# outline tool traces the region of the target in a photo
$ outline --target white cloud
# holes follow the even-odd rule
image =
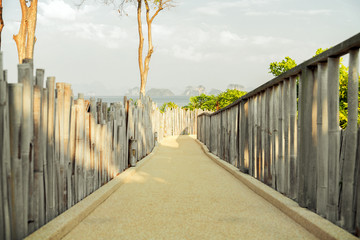
[[[319,9],[317,10],[299,10],[279,11],[247,11],[245,14],[245,15],[250,16],[285,16],[302,15],[306,16],[321,15],[329,15],[333,13],[333,11],[328,9]]]
[[[53,19],[66,20],[75,20],[76,16],[76,10],[62,0],[52,0],[54,1],[40,2],[39,1],[38,5],[41,15],[45,18]]]
[[[199,62],[200,61],[204,60],[206,57],[206,55],[200,52],[197,52],[194,47],[190,46],[186,47],[183,47],[178,45],[174,45],[172,48],[172,52],[175,57],[182,59]]]
[[[206,15],[218,16],[221,15],[221,11],[224,10],[231,8],[247,8],[253,6],[261,6],[277,0],[267,0],[269,1],[261,0],[241,0],[239,1],[229,1],[221,2],[223,1],[214,2],[210,2],[202,6],[195,9],[193,10],[197,13],[200,13]]]
[[[83,16],[90,13],[90,12],[95,10],[94,6],[85,5],[85,6],[79,9],[77,9],[75,5],[72,5],[67,3],[63,0],[49,0],[47,1],[38,3],[39,11],[38,15],[40,21],[44,21],[45,22],[51,20],[72,21],[76,20],[78,17]]]
[[[68,35],[74,36],[78,38],[97,42],[101,45],[103,45],[109,48],[119,48],[122,44],[121,40],[127,39],[128,35],[122,28],[115,26],[107,25],[103,24],[85,23],[78,23],[74,24],[65,26],[60,29],[63,32]]]
[[[217,8],[212,6],[203,6],[205,7],[200,7],[194,10],[196,12],[201,14],[213,16],[217,16],[221,15],[220,13],[220,9]]]
[[[251,39],[251,43],[255,44],[256,45],[265,45],[274,44],[278,45],[279,44],[283,45],[286,44],[290,44],[294,42],[294,40],[285,38],[281,38],[269,36],[264,36],[258,35],[260,36],[252,36]]]
[[[172,29],[166,26],[158,24],[152,24],[152,31],[153,35],[159,37],[159,38],[163,37],[167,37],[171,36],[174,32]],[[143,29],[147,29],[147,26],[143,26]]]
[[[219,37],[221,43],[225,45],[228,45],[234,43],[239,43],[241,41],[245,41],[246,39],[245,37],[241,37],[238,35],[227,30],[223,31],[221,31]]]

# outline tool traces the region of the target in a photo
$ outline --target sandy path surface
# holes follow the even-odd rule
[[[148,161],[144,166],[113,194],[69,233],[62,239],[252,239],[316,239],[314,236],[261,197],[257,195],[225,170],[220,167],[205,155],[198,144],[190,136],[181,136],[179,137],[169,137],[163,140],[155,156]]]

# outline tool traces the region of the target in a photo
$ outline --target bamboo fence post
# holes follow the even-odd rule
[[[283,174],[284,172],[284,178],[283,176],[284,184],[284,193],[288,196],[289,196],[290,178],[289,174],[290,170],[290,149],[289,145],[290,143],[289,139],[290,131],[290,105],[289,107],[290,101],[290,80],[285,78],[284,83],[284,93],[283,97],[284,107],[284,114],[283,112],[284,120],[284,166],[283,164],[284,169]]]
[[[25,237],[27,233],[27,223],[24,222],[24,218],[27,219],[26,212],[23,210],[28,206],[24,204],[25,187],[24,184],[24,177],[29,176],[23,173],[28,169],[23,169],[23,164],[21,152],[21,133],[23,121],[22,122],[23,114],[23,84],[8,84],[9,104],[9,122],[11,122],[10,127],[10,138],[11,172],[11,184],[10,193],[11,227],[11,235],[12,239],[21,239]]]
[[[268,152],[269,150],[268,157],[268,172],[269,186],[271,186],[274,188],[275,185],[273,179],[273,160],[274,162],[273,153],[274,138],[273,136],[274,116],[274,107],[273,103],[274,99],[274,87],[269,88],[269,97],[267,101],[267,108],[268,114],[267,112],[268,118]]]
[[[55,162],[57,189],[57,210],[59,214],[65,210],[64,203],[65,203],[63,194],[63,190],[65,185],[64,167],[65,163],[64,150],[64,83],[56,83],[56,93],[55,128]]]
[[[91,192],[92,181],[92,177],[91,170],[92,172],[91,165],[91,131],[90,127],[91,121],[91,116],[89,112],[85,111],[85,153],[84,157],[85,173],[85,179],[86,183],[85,184],[85,188],[84,197],[88,196]]]
[[[10,141],[9,137],[5,136],[4,131],[5,128],[8,128],[8,126],[5,126],[5,122],[4,119],[7,114],[5,112],[7,105],[7,93],[6,84],[3,80],[1,75],[0,78],[0,160],[1,158],[0,165],[0,238],[5,239],[6,237],[10,238],[10,235],[6,236],[6,229],[5,225],[7,224],[6,221],[5,211],[9,210],[7,202],[3,204],[4,200],[7,196],[7,188],[6,184],[7,182],[5,177],[7,173],[5,169],[5,161],[8,161],[8,159],[4,159],[3,152],[7,151],[3,145],[5,141]],[[2,74],[2,59],[0,61],[0,71]],[[0,54],[0,59],[2,56]]]
[[[11,199],[8,193],[10,193],[11,189],[11,173],[10,150],[10,134],[9,130],[10,126],[9,117],[9,108],[8,89],[6,79],[2,73],[6,73],[3,70],[3,59],[2,52],[0,52],[0,159],[2,159],[0,162],[0,238],[5,239],[11,239],[11,228],[10,209]]]
[[[264,165],[264,181],[267,185],[271,186],[271,173],[270,168],[271,170],[271,165],[270,152],[271,154],[270,147],[271,146],[270,141],[271,136],[270,129],[270,100],[271,90],[272,89],[268,88],[265,93],[264,109],[265,129],[264,135],[265,139],[265,143],[264,144],[265,148]]]
[[[104,184],[105,184],[107,178],[106,171],[107,162],[106,149],[106,142],[107,124],[101,124],[101,154],[100,152],[101,158],[101,165],[100,169],[101,177],[101,182],[100,186],[102,186]]]
[[[238,130],[238,151],[239,149],[238,156],[239,156],[238,159],[239,163],[238,164],[238,169],[239,167],[240,171],[245,172],[245,161],[244,157],[245,139],[245,125],[244,127],[246,116],[245,117],[244,106],[244,101],[241,101],[238,105],[238,118],[239,120],[238,125],[239,123]]]
[[[128,153],[127,146],[126,125],[126,119],[125,110],[124,106],[121,106],[120,113],[121,124],[120,127],[120,144],[122,155],[121,153],[122,158],[121,165],[121,173],[127,166],[126,161],[127,163],[127,151]]]
[[[258,178],[258,170],[257,172],[258,166],[258,95],[256,95],[254,96],[253,113],[253,165],[252,163],[253,171],[253,176],[256,178]]]
[[[141,101],[138,101],[136,109],[136,115],[137,121],[135,126],[135,130],[136,134],[135,137],[137,140],[137,160],[139,161],[142,157],[143,150],[142,145],[143,145],[142,132],[143,124],[142,120],[143,110],[143,105]]]
[[[96,167],[96,144],[95,138],[96,134],[96,129],[95,116],[93,112],[92,112],[90,116],[90,171],[91,175],[90,192],[91,193],[96,189],[95,187],[96,179],[95,181]],[[94,106],[92,103],[91,107],[92,110]]]
[[[278,85],[274,87],[273,106],[273,118],[273,144],[273,153],[272,174],[272,180],[273,184],[272,185],[275,190],[279,190],[279,171],[278,173],[279,166],[278,168],[279,162],[279,120],[278,122],[279,116],[280,101],[279,103],[280,86]]]
[[[80,119],[79,117],[80,125],[80,133],[81,135],[79,147],[80,154],[79,159],[80,161],[79,166],[80,178],[79,197],[80,195],[79,201],[80,201],[85,197],[86,193],[86,185],[87,175],[85,158],[86,158],[86,127],[86,109],[84,97],[84,94],[80,93],[79,92],[78,97],[80,108]],[[103,117],[106,117],[106,110],[105,113],[103,111]],[[104,102],[103,105],[104,107]]]
[[[250,145],[251,143],[248,128],[250,131],[249,123],[250,119],[249,108],[250,99],[247,99],[247,100],[244,104],[242,111],[242,116],[243,120],[242,125],[242,135],[243,139],[242,143],[243,149],[243,156],[244,172],[249,173],[250,150]]]
[[[233,159],[234,165],[238,165],[236,166],[239,167],[238,163],[239,155],[239,144],[238,146],[239,138],[239,107],[238,105],[234,107],[233,108],[233,119],[235,120],[233,123],[233,142],[232,142],[234,154]],[[213,128],[209,128],[209,131],[213,130],[211,129]],[[210,119],[210,116],[209,117]]]
[[[290,140],[289,138],[290,146],[290,160],[289,158],[290,164],[289,162],[290,167],[289,172],[290,180],[289,193],[289,197],[293,199],[297,199],[297,189],[298,183],[297,168],[298,164],[297,159],[297,107],[296,84],[297,78],[298,77],[294,76],[290,78],[290,91],[289,95],[290,97],[289,101],[290,121]]]
[[[317,97],[317,81],[315,75],[314,70],[307,68],[303,70],[303,72],[301,97],[300,95],[299,99],[301,102],[301,108],[299,112],[299,117],[301,126],[305,126],[300,133],[300,145],[299,166],[300,170],[299,181],[299,205],[303,207],[307,207],[312,210],[316,210],[316,145],[317,143],[313,136],[316,136],[316,126],[317,122],[316,119],[317,109],[316,105]],[[310,108],[312,112],[308,112]]]
[[[31,233],[37,229],[44,224],[44,217],[45,200],[44,191],[43,168],[43,159],[41,156],[44,147],[41,143],[41,130],[42,97],[42,88],[38,86],[34,86],[33,93],[34,93],[33,98],[34,104],[33,102],[34,109],[33,107],[34,139],[34,173],[34,183],[32,196],[33,198],[33,219],[28,219],[34,222],[29,225],[29,233]]]
[[[100,186],[100,167],[101,159],[100,150],[101,130],[101,126],[100,124],[96,124],[96,130],[95,135],[96,133],[95,140],[95,177],[95,181],[94,179],[95,185],[95,189],[98,189]]]
[[[70,127],[69,148],[69,154],[70,160],[68,168],[68,175],[69,173],[68,180],[68,201],[67,199],[68,204],[68,208],[72,207],[75,204],[76,200],[76,196],[77,196],[75,192],[76,187],[75,186],[76,183],[75,176],[77,176],[76,171],[76,163],[75,165],[76,157],[76,153],[77,148],[76,146],[77,138],[76,140],[77,134],[77,128],[76,130],[77,122],[77,107],[75,104],[71,104],[71,112]]]
[[[102,111],[102,100],[101,98],[96,100],[99,100],[96,103],[97,120],[97,124],[102,124],[102,118],[103,120]]]
[[[25,64],[18,64],[18,82],[23,84],[23,105],[22,112],[23,110],[21,129],[21,147],[23,178],[23,192],[24,190],[23,199],[23,206],[24,216],[23,220],[25,225],[25,234],[29,233],[28,232],[28,223],[29,213],[31,214],[32,208],[29,212],[29,206],[31,206],[31,200],[29,192],[29,186],[33,187],[32,186],[33,180],[32,178],[33,174],[31,171],[33,164],[33,160],[32,156],[33,146],[32,140],[33,132],[33,118],[32,114],[33,104],[33,75],[31,66],[30,62]]]
[[[343,167],[342,180],[342,188],[341,197],[342,201],[340,218],[343,226],[347,231],[352,232],[354,231],[355,213],[354,200],[355,174],[354,170],[356,166],[357,137],[358,133],[358,126],[357,122],[358,118],[358,109],[359,105],[358,101],[359,81],[359,49],[352,49],[349,53],[349,64],[348,87],[348,92],[347,96],[348,100],[348,121],[346,131],[346,138],[345,159]]]
[[[317,132],[318,150],[320,154],[317,155],[317,195],[316,212],[321,216],[326,217],[327,200],[328,184],[328,124],[327,113],[328,115],[327,106],[328,99],[327,90],[327,63],[326,62],[322,63],[318,63],[317,68],[318,68],[317,75],[318,82],[317,111],[317,121],[318,125]]]
[[[63,190],[63,204],[64,210],[70,208],[71,202],[70,203],[71,195],[71,181],[72,169],[70,168],[71,164],[71,160],[70,143],[71,139],[70,136],[71,126],[70,126],[72,114],[72,94],[71,85],[66,83],[64,85],[64,138],[63,136],[64,142],[64,174],[63,185],[64,183]]]
[[[260,166],[261,164],[260,173],[261,178],[260,176],[261,181],[267,184],[265,180],[265,154],[266,142],[265,144],[266,138],[265,134],[266,130],[266,120],[265,113],[266,91],[264,91],[261,93],[260,110],[260,117],[261,115],[260,122],[260,141],[261,139],[260,148],[260,155],[261,157]]]
[[[338,220],[338,210],[339,188],[339,166],[340,144],[339,114],[339,58],[338,57],[334,58],[328,58],[328,86],[327,90],[329,98],[328,99],[328,152],[328,196],[327,213],[327,217],[330,221],[335,222]],[[300,135],[303,130],[301,128]]]
[[[55,145],[54,140],[54,127],[55,105],[55,77],[48,77],[46,86],[48,90],[48,119],[47,117],[48,122],[47,126],[48,132],[47,139],[46,162],[47,160],[48,192],[46,195],[46,223],[53,219],[56,215],[55,202],[55,173],[54,164],[55,154],[54,149]]]
[[[112,134],[111,127],[111,123],[109,120],[106,125],[106,143],[107,141],[106,148],[106,156],[107,161],[106,168],[106,177],[105,182],[108,182],[111,178],[112,168],[112,164],[111,147],[111,132]]]
[[[262,134],[261,129],[262,105],[262,93],[259,93],[257,99],[257,109],[256,107],[257,115],[257,149],[256,147],[257,155],[257,178],[258,180],[262,180],[262,170],[261,172],[262,164],[262,152],[261,145],[262,141],[261,136]]]
[[[216,116],[211,116],[211,121],[210,119],[211,125],[211,130],[212,128],[211,135],[211,141],[210,148],[211,152],[215,154],[216,155],[217,153],[216,148],[217,132],[217,125]]]
[[[46,157],[47,151],[47,147],[48,125],[47,127],[48,121],[48,91],[46,88],[42,88],[42,103],[41,110],[42,108],[41,119],[41,141],[40,143],[42,147],[42,151],[40,153],[40,158],[43,165],[43,169],[44,195],[44,201],[43,210],[42,208],[43,213],[40,216],[40,226],[44,225],[46,222],[46,199],[48,195],[48,185],[47,164]]]
[[[277,167],[278,181],[277,183],[278,191],[282,193],[285,193],[285,181],[284,177],[285,177],[284,156],[284,82],[279,83],[279,91],[278,100],[279,104],[278,113],[278,122],[279,120],[278,129],[278,143],[279,141],[278,150],[278,162]]]
[[[221,152],[220,158],[224,160],[227,160],[225,159],[226,143],[226,117],[226,111],[222,111],[220,114],[221,118]],[[206,119],[206,115],[205,114],[202,120],[202,125],[206,126],[205,125],[204,120]],[[204,133],[202,134],[203,136],[206,130],[203,129],[202,132]]]
[[[248,165],[249,169],[249,174],[252,176],[254,176],[253,166],[254,152],[254,147],[253,149],[254,143],[253,145],[254,137],[254,110],[253,112],[254,99],[252,96],[248,101],[248,134],[249,138],[248,142],[249,142],[248,146],[249,150],[249,161]]]
[[[308,168],[309,177],[307,180],[307,187],[309,193],[307,197],[307,201],[309,204],[309,209],[316,211],[316,205],[317,185],[316,181],[317,177],[317,157],[318,153],[317,124],[317,110],[318,106],[317,104],[318,86],[318,82],[319,82],[317,73],[318,69],[316,67],[312,72],[313,80],[312,99],[311,130],[312,128],[311,135],[311,143],[309,155],[309,170]]]
[[[81,117],[81,107],[80,100],[78,99],[75,102],[76,120],[75,124],[76,124],[75,128],[76,130],[75,139],[75,147],[74,176],[74,204],[76,204],[80,199],[80,190],[79,190],[81,186],[81,177],[80,173],[82,153],[80,144],[81,145],[83,141],[82,135],[81,124],[82,115]]]
[[[360,151],[357,151],[357,165],[355,178],[356,182],[356,198],[354,199],[356,206],[356,213],[355,226],[355,230],[358,236],[360,235],[360,160],[359,162],[360,156]],[[358,137],[357,148],[360,149],[360,130],[358,130]]]

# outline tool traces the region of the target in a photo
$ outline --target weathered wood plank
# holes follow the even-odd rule
[[[355,218],[354,199],[355,171],[356,161],[358,122],[358,110],[359,102],[358,104],[359,78],[359,49],[352,49],[349,53],[349,64],[348,87],[347,100],[348,98],[348,121],[346,131],[346,141],[345,158],[342,176],[342,188],[341,197],[342,201],[341,208],[341,213],[340,217],[343,227],[350,232],[354,232],[354,222]]]
[[[317,114],[317,123],[318,125],[317,132],[318,150],[320,154],[317,155],[317,205],[316,211],[320,216],[326,217],[327,200],[328,184],[328,124],[327,113],[328,115],[327,107],[328,98],[327,91],[327,63],[326,62],[322,63],[318,63],[317,79],[318,79]]]
[[[10,183],[11,175],[10,146],[10,142],[9,107],[8,92],[6,79],[3,75],[3,57],[0,51],[0,160],[0,201],[0,238],[5,239],[10,239],[11,237],[10,205],[11,201],[9,194],[11,187],[11,181]]]
[[[279,100],[280,89],[279,85],[278,85],[274,87],[273,107],[274,105],[273,110],[274,111],[273,116],[273,154],[272,175],[272,179],[273,183],[272,185],[274,189],[278,190],[279,188],[279,170],[278,172],[279,166],[279,119],[279,112],[280,104]]]
[[[10,182],[12,187],[8,190],[12,193],[10,194],[11,226],[11,235],[12,239],[21,239],[25,237],[27,233],[27,223],[24,222],[24,218],[27,219],[27,215],[25,216],[24,205],[24,179],[25,175],[23,172],[28,169],[23,169],[23,166],[21,152],[21,136],[22,122],[23,110],[22,112],[23,104],[23,84],[8,84],[9,104],[9,121],[11,122],[10,127],[10,145],[11,167],[11,178]]]
[[[29,187],[32,186],[33,180],[33,151],[32,153],[33,144],[32,140],[33,134],[33,84],[33,78],[32,67],[30,63],[23,64],[18,64],[18,82],[23,84],[23,100],[21,132],[21,154],[22,158],[23,190],[23,205],[24,217],[23,221],[26,226],[25,229],[25,234],[29,233],[28,232],[28,223],[29,213],[31,214],[33,209],[29,212],[29,206],[31,206],[31,198],[29,198]]]
[[[290,128],[290,137],[289,141],[290,145],[289,174],[290,177],[289,182],[290,182],[289,189],[289,197],[293,199],[297,199],[298,185],[297,166],[298,168],[297,155],[297,100],[297,88],[296,84],[297,78],[296,76],[290,78],[290,90],[289,94],[290,98],[289,100],[290,122],[289,124]]]
[[[40,217],[43,224],[44,217],[45,199],[44,192],[43,169],[43,158],[40,156],[43,151],[43,147],[41,140],[41,124],[42,102],[42,88],[38,86],[34,86],[33,93],[33,107],[33,114],[34,118],[33,119],[34,139],[33,143],[34,159],[34,179],[32,196],[33,200],[33,219],[28,219],[33,222],[29,226],[29,233],[31,233],[40,227]]]
[[[268,170],[268,175],[269,185],[270,185],[274,188],[275,182],[274,184],[273,177],[273,151],[274,139],[273,135],[274,117],[274,112],[273,108],[274,108],[273,102],[274,94],[274,88],[270,88],[269,93],[269,97],[267,102],[268,104],[267,108],[268,108],[268,134],[268,140],[269,156],[268,165],[269,163]]]
[[[69,144],[69,154],[70,160],[68,168],[69,173],[68,180],[68,206],[69,208],[74,205],[76,201],[75,200],[76,195],[75,192],[75,186],[76,166],[75,162],[76,160],[76,133],[77,135],[76,128],[76,122],[77,114],[76,116],[77,106],[74,105],[76,104],[72,104],[71,109],[70,129]]]
[[[290,128],[290,105],[289,107],[290,101],[290,81],[291,80],[287,79],[284,82],[284,96],[283,94],[284,109],[283,113],[284,119],[284,138],[283,136],[284,141],[283,146],[284,144],[284,157],[283,174],[284,174],[283,178],[284,184],[283,182],[284,192],[288,197],[289,195],[289,191],[290,183],[289,178],[290,166],[289,161],[290,163],[290,144],[289,140]]]
[[[47,142],[46,161],[47,161],[48,193],[46,193],[46,223],[53,219],[56,215],[55,202],[55,168],[54,164],[55,154],[54,150],[55,142],[54,133],[55,99],[55,77],[48,77],[46,83],[48,94],[48,119],[47,117],[48,122],[47,127],[48,131],[47,138]]]
[[[299,114],[300,121],[301,126],[306,126],[301,129],[300,136],[300,143],[299,166],[300,170],[299,181],[299,205],[314,210],[316,209],[316,155],[316,135],[316,116],[317,112],[316,108],[317,94],[317,82],[315,76],[315,71],[307,68],[303,72],[301,81],[302,81],[301,87],[302,87],[301,95],[299,97],[299,101],[301,101],[301,107]],[[310,108],[312,112],[309,112]]]
[[[46,223],[46,199],[48,192],[48,188],[47,183],[48,185],[47,166],[46,154],[47,150],[47,145],[48,125],[47,127],[48,121],[48,91],[46,88],[42,88],[42,103],[41,110],[42,108],[41,119],[41,137],[40,135],[41,140],[40,143],[42,147],[40,152],[40,156],[39,156],[43,165],[43,178],[42,180],[44,185],[43,194],[44,198],[43,209],[40,210],[40,214],[39,223],[40,227]]]
[[[264,148],[265,146],[264,153],[264,183],[265,183],[270,186],[272,185],[271,178],[271,153],[270,149],[271,145],[271,138],[270,125],[271,127],[270,120],[270,101],[271,89],[267,89],[265,93],[265,97],[263,105],[264,105],[264,117],[263,115],[264,121]]]
[[[339,117],[339,58],[328,58],[328,89],[328,96],[332,96],[328,100],[328,148],[328,192],[327,217],[330,221],[335,222],[338,220],[338,210],[339,188],[339,162],[340,140]],[[301,127],[300,135],[303,130]],[[301,153],[301,145],[299,150]],[[300,164],[300,158],[299,161]]]

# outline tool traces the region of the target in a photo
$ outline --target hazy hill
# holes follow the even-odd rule
[[[171,90],[167,89],[161,89],[153,88],[149,90],[146,92],[146,96],[147,95],[151,97],[162,97],[173,96],[175,95]]]

